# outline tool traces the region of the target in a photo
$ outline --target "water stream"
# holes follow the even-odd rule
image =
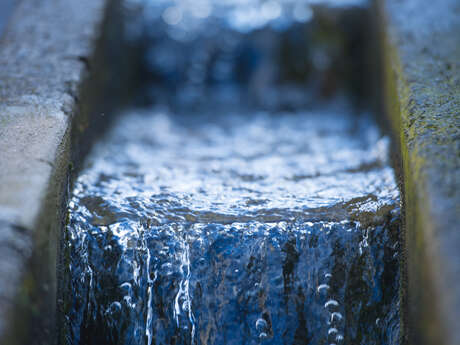
[[[180,87],[167,88],[171,77],[157,74],[158,87],[152,89],[157,101],[155,105],[127,110],[119,116],[113,127],[94,148],[75,184],[69,207],[69,220],[65,233],[66,295],[63,333],[67,344],[309,344],[314,345],[367,344],[399,344],[399,194],[389,156],[389,139],[381,134],[371,113],[356,109],[347,98],[337,95],[325,101],[297,102],[299,94],[312,97],[310,86],[303,88],[271,88],[269,100],[284,100],[275,102],[262,101],[251,105],[235,95],[251,93],[243,86],[219,81],[205,97],[202,89],[184,101],[196,79],[180,80]],[[173,90],[174,98],[159,102]],[[197,66],[185,67],[185,75]]]

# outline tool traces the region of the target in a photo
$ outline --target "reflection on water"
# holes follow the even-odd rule
[[[136,111],[124,115],[102,143],[97,146],[77,182],[70,205],[70,222],[67,228],[71,297],[65,302],[68,343],[98,344],[396,344],[398,340],[398,254],[399,198],[392,171],[387,162],[388,139],[380,136],[373,122],[366,116],[356,117],[342,104],[309,111],[273,114],[262,112],[218,115],[211,113],[180,115],[159,109]]]

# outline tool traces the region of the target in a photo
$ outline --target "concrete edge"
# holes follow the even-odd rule
[[[0,83],[8,79],[9,85],[0,85],[0,120],[3,131],[0,135],[0,170],[5,170],[5,164],[15,155],[22,156],[22,164],[13,173],[26,178],[20,183],[27,185],[22,192],[25,196],[18,204],[8,205],[3,198],[0,202],[0,278],[1,284],[0,309],[0,343],[5,344],[19,344],[34,338],[35,343],[49,343],[54,333],[54,319],[57,284],[55,270],[66,201],[67,190],[72,173],[71,163],[79,161],[85,152],[74,149],[81,146],[82,136],[89,129],[93,114],[100,114],[110,106],[100,104],[100,85],[108,83],[107,76],[96,76],[90,72],[98,69],[107,58],[104,53],[93,54],[95,43],[103,17],[100,12],[96,19],[87,16],[83,23],[94,30],[83,39],[82,54],[72,56],[72,79],[56,80],[56,69],[47,69],[39,75],[25,65],[34,60],[26,60],[12,67],[22,55],[21,37],[35,34],[18,27],[14,22],[23,23],[22,17],[29,17],[31,25],[41,16],[59,13],[59,6],[45,15],[36,5],[31,12],[30,7],[39,2],[31,0],[17,9],[15,17],[0,44],[0,62],[6,62],[0,74]],[[456,52],[448,52],[452,57],[426,58],[419,40],[408,39],[418,27],[417,23],[401,24],[400,16],[408,18],[414,14],[410,12],[413,0],[398,5],[395,0],[380,0],[380,12],[383,17],[383,41],[387,114],[400,141],[404,179],[404,196],[406,225],[405,242],[405,258],[408,278],[405,299],[409,314],[403,325],[406,339],[412,344],[460,344],[455,326],[459,316],[459,285],[455,279],[458,269],[453,261],[460,262],[458,234],[453,233],[458,219],[458,180],[453,169],[458,163],[458,121],[459,101],[451,91],[458,86],[459,56]],[[36,152],[12,151],[4,137],[7,132],[13,133],[22,148],[32,143],[35,136],[55,137],[49,144],[45,158]],[[35,115],[31,119],[49,120],[51,125],[44,132],[40,132],[40,126],[24,132],[23,113]],[[431,116],[437,114],[436,108],[455,124],[444,132],[446,121],[427,123]],[[452,36],[452,26],[434,31],[447,35],[451,47],[460,46]],[[443,17],[442,11],[458,12],[454,1],[442,1],[448,5],[432,15]],[[424,59],[431,64],[442,59],[441,64],[427,75],[423,75]],[[18,191],[7,176],[0,174],[0,185]],[[32,80],[15,78],[21,69],[38,78]],[[423,88],[425,78],[433,78],[433,72],[444,77]],[[48,54],[58,54],[58,61],[63,58],[57,51],[44,54],[31,54],[33,59],[46,59]],[[455,139],[447,142],[441,138],[438,129]],[[411,59],[423,68],[414,73]],[[445,182],[432,176],[442,170]],[[86,7],[87,1],[74,2],[72,6]],[[24,42],[33,48],[36,43],[24,38]],[[433,24],[420,22],[430,31]],[[27,163],[31,157],[35,160],[33,168]],[[52,83],[40,86],[45,79],[51,79]],[[25,332],[36,320],[42,320],[30,328],[31,332]],[[434,144],[434,149],[425,150],[427,144]],[[418,3],[419,11],[426,11],[422,4]],[[58,0],[63,6],[71,0]],[[37,181],[31,172],[43,177]],[[29,194],[30,188],[37,190],[36,194]],[[435,152],[444,151],[441,159]],[[433,45],[441,44],[431,37]],[[57,97],[57,102],[49,102],[52,97]],[[433,97],[432,90],[440,90]],[[72,25],[83,25],[77,20]],[[452,231],[444,233],[450,225]],[[41,35],[52,28],[51,24]],[[3,119],[8,111],[8,120]]]
[[[121,54],[122,28],[113,16],[120,15],[120,2],[116,0],[23,0],[14,13],[0,43],[0,156],[0,343],[5,345],[30,343],[39,344],[58,343],[56,325],[59,313],[58,287],[60,274],[59,255],[69,184],[72,175],[90,145],[91,139],[100,129],[95,124],[105,128],[108,121],[100,115],[111,111],[120,101],[117,96],[122,86],[113,80]]]
[[[458,172],[460,165],[460,49],[460,7],[455,1],[442,0],[435,7],[427,1],[410,1],[381,0],[378,7],[381,20],[382,51],[384,56],[384,88],[386,113],[391,123],[395,137],[399,138],[402,171],[404,180],[403,196],[405,223],[403,236],[404,248],[402,292],[403,296],[402,338],[404,343],[422,345],[451,345],[460,344],[460,334],[457,329],[460,316],[460,247],[459,217],[460,195]]]

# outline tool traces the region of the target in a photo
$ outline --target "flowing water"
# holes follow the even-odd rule
[[[381,134],[372,116],[353,107],[342,97],[300,105],[288,97],[291,107],[287,111],[278,103],[269,107],[253,106],[235,100],[235,92],[225,88],[223,102],[189,102],[176,107],[165,104],[125,111],[104,138],[95,146],[75,184],[69,207],[69,221],[66,228],[64,256],[66,269],[63,331],[66,344],[314,344],[399,344],[399,194],[389,159],[389,139]],[[280,97],[287,91],[278,89],[270,94]],[[248,91],[234,86],[232,90]]]

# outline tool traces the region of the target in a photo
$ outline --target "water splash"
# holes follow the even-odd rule
[[[398,280],[399,195],[389,161],[389,139],[381,135],[371,115],[356,111],[342,96],[349,84],[337,80],[347,75],[349,66],[343,54],[351,54],[355,64],[361,64],[354,51],[361,41],[350,36],[363,29],[358,24],[352,27],[341,11],[318,13],[320,5],[311,1],[243,0],[156,1],[130,0],[125,6],[142,6],[142,27],[129,32],[143,32],[150,85],[148,89],[156,106],[125,112],[92,152],[77,181],[69,205],[69,222],[65,234],[64,262],[66,267],[63,336],[68,344],[315,344],[397,344],[399,335]],[[332,34],[323,32],[325,22],[334,27]],[[366,2],[351,0],[353,7]],[[329,8],[340,1],[328,1]]]
[[[397,344],[399,331],[398,300],[398,261],[399,197],[392,170],[388,165],[388,140],[380,134],[369,116],[356,117],[344,102],[295,113],[242,112],[219,115],[209,112],[181,115],[158,109],[135,111],[124,115],[105,139],[97,145],[76,183],[70,206],[70,222],[67,228],[70,299],[66,301],[67,339],[73,344],[170,344],[285,344],[310,343]]]

